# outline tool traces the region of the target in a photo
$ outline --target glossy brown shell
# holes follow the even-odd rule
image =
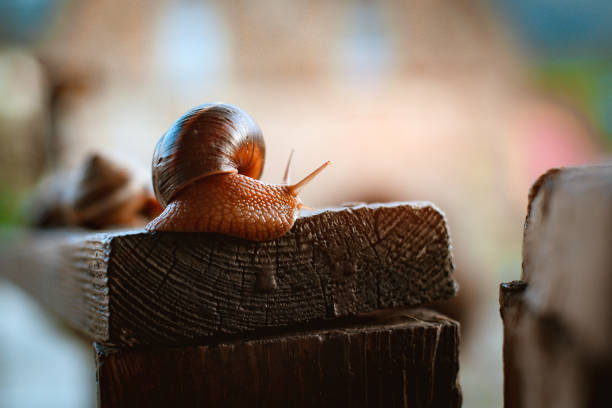
[[[261,130],[250,115],[239,108],[228,104],[215,103],[198,106],[180,117],[161,138],[156,146],[153,156],[152,168],[153,184],[156,197],[164,207],[185,187],[200,179],[215,174],[238,173],[256,179],[260,178],[265,158],[265,147]]]

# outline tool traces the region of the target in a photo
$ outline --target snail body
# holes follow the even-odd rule
[[[162,137],[155,148],[152,167],[154,190],[158,200],[165,208],[161,214],[147,225],[146,229],[152,231],[210,232],[259,241],[274,239],[289,231],[303,206],[298,196],[298,191],[330,163],[324,164],[301,181],[292,185],[288,184],[288,164],[284,184],[272,184],[259,181],[265,158],[265,146],[260,129],[249,115],[235,106],[224,104],[209,104],[200,106],[183,115]]]

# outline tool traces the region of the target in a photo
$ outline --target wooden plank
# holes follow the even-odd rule
[[[257,329],[302,324],[313,321],[336,318],[383,308],[410,306],[454,296],[457,286],[451,275],[453,265],[446,222],[442,213],[429,203],[394,203],[329,209],[307,213],[298,219],[290,232],[277,240],[266,242],[254,242],[210,234],[126,232],[98,233],[37,234],[7,247],[3,259],[12,278],[79,330],[98,342],[118,345],[195,343],[211,336],[249,332]]]
[[[504,327],[503,354],[504,386],[504,408],[520,408],[522,403],[523,396],[520,381],[521,371],[518,362],[517,330],[524,312],[523,294],[526,287],[525,283],[521,281],[514,281],[509,283],[502,283],[500,286],[500,295],[499,299],[500,307],[500,312]]]
[[[524,236],[522,280],[529,285],[524,297],[531,310],[541,315],[552,316],[559,320],[559,324],[578,336],[577,341],[585,352],[593,353],[594,357],[612,356],[610,341],[612,337],[612,246],[612,165],[569,168],[552,171],[541,177],[531,195]]]
[[[199,407],[203,406],[270,407],[460,407],[461,395],[457,379],[458,367],[459,323],[431,311],[420,309],[391,313],[379,313],[359,321],[333,328],[210,345],[136,349],[112,349],[96,346],[99,406],[104,407]]]
[[[525,227],[523,247],[523,289],[512,293],[502,287],[501,309],[505,327],[505,341],[512,343],[512,351],[505,354],[507,384],[516,384],[520,396],[513,406],[530,407],[553,406],[561,407],[612,406],[612,398],[608,390],[612,369],[612,166],[606,165],[552,170],[541,177],[532,188]]]

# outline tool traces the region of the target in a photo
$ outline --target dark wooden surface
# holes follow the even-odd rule
[[[520,382],[520,378],[522,374],[520,367],[517,367],[518,356],[517,355],[517,328],[520,324],[524,306],[523,297],[526,285],[523,281],[514,281],[509,283],[502,283],[500,286],[500,294],[499,298],[500,306],[500,312],[504,327],[503,334],[504,338],[503,345],[504,385],[504,408],[520,408],[522,403],[523,396]]]
[[[297,325],[390,307],[404,307],[452,297],[457,288],[451,274],[453,265],[447,228],[443,214],[432,205],[425,203],[394,203],[388,204],[337,208],[308,213],[298,219],[290,232],[277,240],[266,242],[253,242],[211,234],[124,232],[99,233],[69,232],[27,234],[3,246],[2,270],[74,327],[100,343],[121,345],[198,343],[211,336],[249,332],[259,329]]]
[[[460,407],[461,395],[457,379],[458,367],[459,323],[424,309],[377,313],[361,321],[334,328],[272,336],[239,342],[226,342],[214,345],[163,348],[117,349],[96,347],[100,407],[219,407],[223,406],[256,407]]]
[[[552,170],[540,178],[532,189],[524,233],[522,282],[501,287],[500,302],[505,334],[504,359],[506,392],[512,391],[513,395],[506,395],[507,407],[612,407],[612,398],[609,390],[612,377],[612,166],[594,166]]]

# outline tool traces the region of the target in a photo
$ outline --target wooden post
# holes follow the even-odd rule
[[[594,166],[552,170],[541,177],[532,188],[525,227],[523,253],[522,283],[502,284],[500,296],[501,313],[504,323],[504,366],[506,407],[612,407],[609,389],[612,372],[612,166]]]
[[[457,380],[459,333],[458,323],[424,308],[404,311],[385,312],[326,329],[294,332],[242,341],[230,341],[219,344],[146,349],[111,349],[96,345],[99,402],[101,407],[200,407],[204,406],[255,407],[460,407],[461,395]]]
[[[289,233],[272,242],[253,242],[211,234],[159,233],[132,231],[96,233],[68,231],[25,233],[2,247],[1,270],[74,328],[96,343],[100,405],[105,407],[134,406],[439,406],[458,407],[461,401],[457,381],[458,323],[426,310],[367,315],[383,309],[398,309],[452,297],[458,288],[452,276],[453,262],[444,214],[428,203],[394,203],[327,209],[308,213],[298,219]]]
[[[520,381],[521,370],[517,365],[518,353],[516,328],[518,327],[523,315],[523,294],[526,287],[525,283],[521,281],[515,281],[508,283],[502,283],[500,286],[500,312],[504,326],[503,337],[504,335],[503,350],[504,378],[504,408],[521,408],[522,392]]]

